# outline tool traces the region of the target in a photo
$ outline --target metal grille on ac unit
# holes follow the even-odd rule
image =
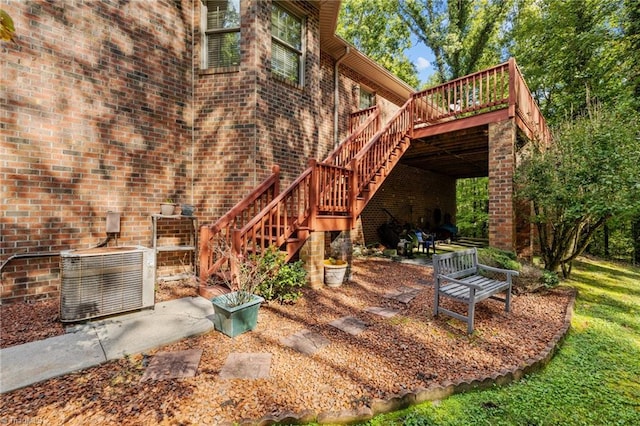
[[[137,246],[135,247],[112,247],[83,250],[70,250],[61,252],[61,296],[60,315],[61,321],[76,321],[154,306],[155,264],[155,252],[151,249]]]

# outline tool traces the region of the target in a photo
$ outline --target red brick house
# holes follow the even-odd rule
[[[455,180],[464,176],[490,176],[490,244],[507,249],[526,248],[531,231],[525,223],[518,230],[511,183],[518,148],[547,129],[513,62],[416,98],[414,90],[335,35],[339,1],[173,0],[118,2],[26,2],[11,0],[2,6],[12,17],[16,27],[16,43],[1,43],[2,94],[0,104],[2,200],[0,258],[3,263],[1,294],[2,303],[58,295],[59,251],[91,247],[105,238],[107,211],[121,214],[116,244],[152,246],[152,216],[165,199],[195,205],[199,224],[213,223],[271,174],[273,164],[280,166],[280,188],[286,188],[307,169],[310,157],[322,161],[366,118],[378,112],[381,126],[400,113],[412,116],[411,131],[403,130],[399,160],[381,167],[384,175],[353,218],[328,227],[314,217],[304,225],[302,253],[316,281],[324,245],[323,232],[357,228],[364,243],[376,242],[376,228],[388,219],[385,209],[405,222],[428,223],[436,210],[455,216]],[[483,100],[501,81],[500,95],[450,111],[443,94],[464,92]],[[181,264],[179,256],[158,252],[158,266]],[[169,225],[169,231],[186,232],[182,225]]]

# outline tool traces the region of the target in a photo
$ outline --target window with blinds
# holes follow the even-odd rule
[[[282,78],[291,83],[298,85],[302,85],[303,73],[303,20],[294,15],[285,9],[274,3],[272,6],[271,26],[272,32],[272,72],[277,76]]]
[[[375,94],[361,87],[360,88],[359,105],[359,109],[364,109],[372,107],[375,105]]]
[[[208,0],[205,2],[206,12],[205,47],[205,67],[210,68],[216,68],[238,66],[240,62],[240,0]]]

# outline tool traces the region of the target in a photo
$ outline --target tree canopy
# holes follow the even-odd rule
[[[624,87],[627,68],[625,57],[629,51],[622,25],[625,16],[621,2],[604,2],[600,0],[556,0],[528,1],[523,3],[511,32],[509,51],[516,57],[530,88],[538,100],[545,116],[552,123],[558,123],[567,118],[578,117],[584,113],[589,102],[597,100],[602,103],[627,102],[629,98]]]
[[[556,271],[562,267],[565,276],[569,274],[571,261],[583,253],[595,231],[613,217],[629,219],[640,214],[640,174],[637,169],[640,162],[640,123],[638,115],[633,112],[600,107],[589,109],[587,114],[566,122],[556,131],[554,144],[547,148],[535,149],[517,170],[518,198],[532,202],[534,212],[533,221],[537,227],[542,259],[547,270]]]
[[[404,52],[412,46],[409,30],[397,13],[397,7],[395,2],[386,0],[351,0],[342,2],[337,30],[338,34],[357,48],[413,87],[418,87],[419,83],[416,69]]]
[[[456,1],[410,0],[398,0],[397,5],[403,20],[419,40],[434,52],[437,81],[442,82],[472,73],[500,62],[501,50],[501,32],[507,26],[515,10],[516,0],[460,0]]]

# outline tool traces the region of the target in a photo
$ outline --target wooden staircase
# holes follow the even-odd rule
[[[310,160],[308,168],[284,191],[278,193],[279,168],[275,166],[272,174],[253,191],[216,222],[200,227],[199,263],[201,284],[205,282],[225,265],[229,258],[221,255],[224,251],[215,248],[223,246],[240,255],[260,252],[272,244],[287,252],[287,260],[292,258],[313,231],[347,230],[354,227],[356,219],[409,146],[408,132],[411,122],[409,115],[410,99],[383,128],[379,129],[379,108],[367,109],[367,115],[357,127],[324,161]]]
[[[274,166],[272,175],[216,222],[200,227],[199,259],[200,281],[202,286],[230,260],[216,247],[225,246],[235,254],[245,256],[250,253],[258,253],[272,244],[287,252],[287,260],[291,259],[313,231],[336,231],[352,229],[357,218],[409,147],[415,132],[428,126],[447,125],[457,119],[479,115],[489,117],[497,111],[506,110],[500,117],[513,117],[522,129],[530,131],[532,137],[546,140],[551,137],[548,128],[513,59],[503,64],[414,94],[381,129],[378,107],[361,111],[351,117],[351,133],[324,161],[310,160],[308,167],[285,191],[278,192],[279,168]]]

